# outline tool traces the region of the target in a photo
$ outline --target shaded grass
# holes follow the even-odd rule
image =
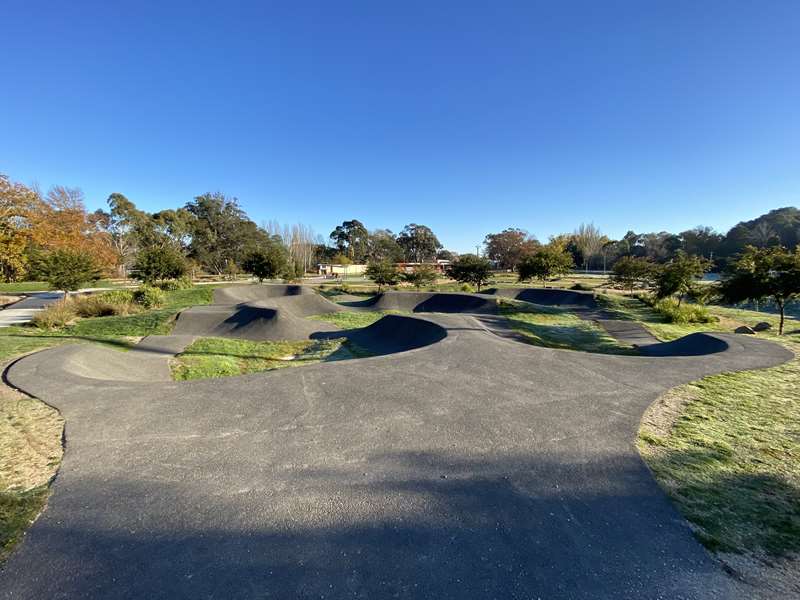
[[[800,360],[796,359],[788,364],[764,370],[715,375],[671,391],[661,400],[661,404],[677,406],[674,421],[665,427],[653,426],[645,421],[638,437],[638,447],[659,482],[692,525],[699,540],[710,549],[723,552],[765,554],[777,557],[800,552],[800,403],[798,397],[800,378]],[[791,344],[796,351],[800,346]]]
[[[331,323],[343,329],[353,329],[366,327],[381,319],[388,314],[400,314],[387,311],[342,311],[338,312],[311,316],[307,318]]]
[[[591,352],[619,354],[634,354],[633,348],[623,345],[611,336],[601,327],[592,321],[583,320],[570,311],[554,307],[532,306],[526,303],[517,303],[503,299],[498,305],[501,315],[507,319],[513,330],[520,334],[528,341],[533,344],[553,348],[576,350]]]
[[[31,490],[20,492],[12,492],[0,491],[0,562],[4,561],[22,538],[26,529],[30,526],[45,506],[49,493],[49,486],[45,485]]]
[[[233,376],[316,363],[326,360],[340,360],[363,355],[363,351],[352,347],[342,338],[328,340],[306,341],[254,341],[223,338],[202,338],[195,341],[173,360],[171,367],[174,380],[187,380]]]

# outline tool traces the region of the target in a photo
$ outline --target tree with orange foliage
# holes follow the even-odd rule
[[[54,186],[44,198],[37,190],[16,182],[11,182],[7,176],[0,175],[0,276],[8,280],[17,280],[30,273],[37,258],[56,250],[68,250],[87,254],[104,273],[110,273],[119,260],[109,235],[100,227],[94,216],[87,213],[83,201],[83,194],[79,189]]]

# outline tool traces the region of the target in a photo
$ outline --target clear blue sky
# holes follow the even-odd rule
[[[409,221],[430,225],[447,247],[466,252],[490,232],[517,225],[543,238],[590,221],[614,237],[628,230],[680,230],[704,223],[723,229],[771,209],[800,202],[800,1],[553,2],[447,1],[109,2],[5,0],[2,7],[0,121],[0,171],[19,181],[82,187],[90,208],[101,207],[110,192],[122,192],[147,211],[179,206],[202,192],[218,190],[237,197],[254,220],[304,221],[325,235],[342,219],[359,218],[370,228],[400,229]]]

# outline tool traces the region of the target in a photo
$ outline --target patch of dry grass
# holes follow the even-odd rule
[[[48,485],[58,469],[63,452],[62,444],[63,420],[57,411],[37,399],[31,398],[0,383],[0,561],[4,559],[21,538],[25,530],[43,509],[48,495]]]

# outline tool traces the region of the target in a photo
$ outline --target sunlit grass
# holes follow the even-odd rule
[[[202,338],[195,341],[172,361],[172,377],[177,380],[189,380],[233,376],[316,363],[326,360],[339,360],[363,355],[362,350],[351,348],[343,338],[311,341],[260,341],[238,340],[223,338]]]

